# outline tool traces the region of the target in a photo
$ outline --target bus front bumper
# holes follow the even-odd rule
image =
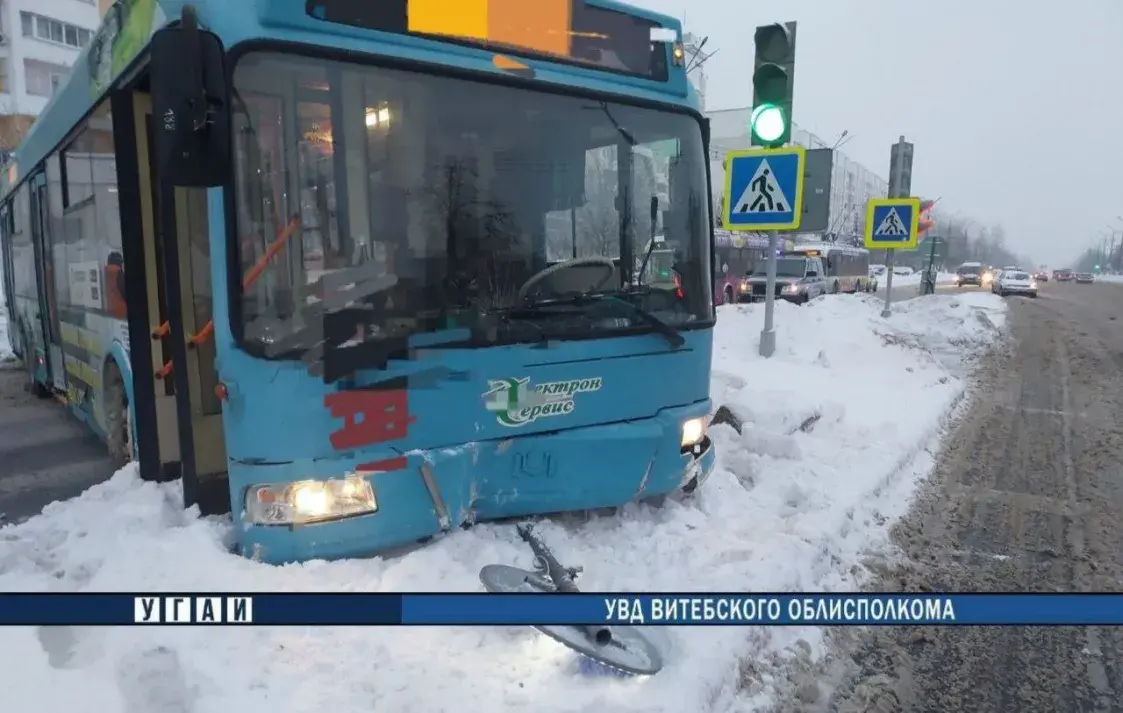
[[[688,406],[665,409],[653,418],[627,423],[610,424],[413,452],[381,461],[397,466],[392,470],[364,470],[373,459],[311,459],[281,463],[230,463],[230,488],[239,549],[246,557],[271,564],[388,554],[408,548],[446,531],[483,521],[616,507],[681,491],[692,492],[714,471],[716,451],[703,426],[699,440],[689,447],[681,444],[686,421],[709,423],[709,400]],[[358,491],[368,482],[375,509],[341,518],[295,524],[260,524],[250,514],[257,511],[256,495],[264,485],[274,490],[308,485],[322,500],[324,488],[317,485],[331,479],[334,488]]]

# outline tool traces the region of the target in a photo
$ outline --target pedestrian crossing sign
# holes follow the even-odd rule
[[[723,196],[722,225],[728,231],[793,231],[799,228],[803,210],[802,204],[806,150],[799,145],[776,149],[757,149],[728,152],[724,164],[725,176]]]
[[[920,211],[920,198],[909,198],[873,198],[868,201],[866,214],[864,244],[868,249],[898,249],[911,250],[916,248],[918,243]]]

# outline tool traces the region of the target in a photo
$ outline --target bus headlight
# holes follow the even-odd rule
[[[682,425],[681,442],[682,447],[685,448],[696,445],[704,439],[706,431],[706,418],[694,418],[684,421]]]
[[[371,484],[365,477],[355,475],[337,479],[308,480],[282,484],[266,484],[253,486],[247,491],[245,503],[246,519],[253,524],[266,525],[300,525],[338,519],[376,512],[378,508]]]

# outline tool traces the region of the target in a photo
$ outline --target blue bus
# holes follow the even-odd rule
[[[118,0],[3,175],[0,221],[13,341],[35,392],[60,398],[105,439],[116,462],[135,461],[144,480],[182,480],[185,506],[232,516],[240,553],[270,563],[385,553],[479,521],[613,507],[696,488],[713,469],[714,451],[707,433],[714,310],[707,126],[686,75],[678,21],[609,0],[382,0],[270,0],[186,3],[181,0]],[[646,281],[655,244],[660,273],[672,271],[675,280]]]

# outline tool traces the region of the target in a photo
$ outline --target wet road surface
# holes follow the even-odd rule
[[[55,399],[40,399],[28,393],[26,377],[19,362],[0,362],[0,524],[20,521],[36,514],[46,505],[56,500],[70,498],[112,475],[113,470],[106,455],[106,447]]]

